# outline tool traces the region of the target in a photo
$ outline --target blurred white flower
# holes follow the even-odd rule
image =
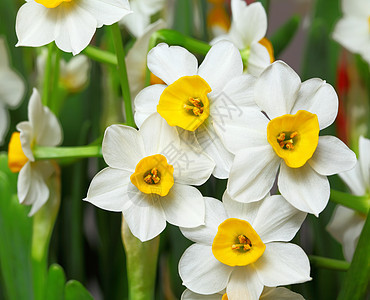
[[[13,133],[9,146],[8,157],[8,162],[10,170],[14,172],[19,172],[17,188],[18,197],[21,204],[28,205],[33,205],[29,214],[31,216],[37,212],[46,202],[49,198],[50,192],[46,182],[49,177],[55,172],[56,168],[51,161],[35,161],[32,150],[34,146],[58,146],[62,141],[62,129],[58,120],[48,107],[42,105],[38,91],[34,89],[28,104],[28,117],[29,121],[25,121],[18,124],[17,128],[20,132]]]
[[[205,198],[206,208],[205,225],[190,229],[180,228],[185,237],[195,242],[184,253],[179,262],[179,273],[184,285],[193,292],[206,295],[222,292],[226,289],[227,297],[232,300],[239,300],[259,299],[263,290],[264,286],[273,287],[304,282],[310,280],[310,268],[308,257],[300,247],[289,242],[296,234],[305,218],[306,214],[296,209],[280,196],[268,196],[264,200],[255,203],[243,204],[233,200],[225,193],[222,202],[212,198]]]
[[[335,210],[331,220],[326,228],[336,240],[342,244],[345,260],[351,261],[355,250],[363,227],[365,222],[365,216],[353,210],[339,205]],[[349,188],[354,195],[361,196],[367,195],[370,202],[370,140],[360,136],[359,143],[359,159],[354,169],[343,173],[339,173],[339,175]]]
[[[343,16],[336,25],[333,34],[333,39],[350,51],[359,54],[370,64],[370,2],[367,0],[342,0],[342,6]]]
[[[0,38],[0,146],[3,142],[9,127],[9,115],[6,107],[12,108],[16,108],[20,103],[23,98],[25,90],[25,85],[22,79],[16,72],[12,70],[10,66],[8,53],[5,41],[3,38]]]
[[[258,298],[261,300],[304,300],[303,296],[294,292],[293,292],[286,288],[280,287],[276,288],[264,287],[261,296]],[[181,296],[181,300],[233,300],[229,298],[225,292],[211,295],[204,295],[198,294],[193,292],[188,289],[186,289]],[[246,300],[243,298],[239,300]]]
[[[265,37],[267,29],[267,16],[262,4],[258,2],[247,5],[245,1],[241,0],[232,0],[231,3],[232,15],[231,28],[227,34],[216,37],[211,43],[211,45],[221,40],[228,40],[234,43],[238,49],[245,53],[248,58],[245,71],[257,77],[268,65],[274,61],[273,48],[271,44]]]
[[[130,0],[130,6],[133,12],[133,13],[129,15],[120,21],[120,24],[126,26],[131,33],[137,38],[141,37],[147,31],[147,27],[151,24],[151,16],[152,16],[160,11],[164,8],[166,0]]]
[[[61,86],[70,93],[75,93],[81,91],[87,84],[89,79],[90,63],[89,59],[84,55],[80,54],[80,55],[71,58],[68,62],[63,59],[60,59],[60,68],[59,81]],[[40,55],[37,58],[37,64],[38,74],[41,80],[43,80],[46,61],[47,60],[48,50],[45,48],[43,48]]]
[[[233,156],[225,147],[214,130],[217,126],[221,131],[225,123],[235,115],[240,115],[246,107],[256,106],[253,100],[253,85],[256,79],[250,75],[243,75],[243,66],[239,50],[229,41],[220,41],[210,49],[199,68],[197,58],[186,49],[176,46],[169,46],[163,43],[158,45],[149,52],[147,60],[149,70],[166,84],[152,85],[142,90],[135,99],[135,122],[140,127],[144,120],[151,114],[156,111],[172,126],[176,126],[187,132],[183,136],[194,137],[207,154],[213,158],[216,164],[213,175],[218,178],[228,178]]]
[[[19,9],[16,20],[16,33],[18,38],[18,42],[16,46],[26,46],[37,47],[48,44],[55,40],[57,47],[66,52],[72,52],[74,56],[79,53],[88,46],[97,28],[115,23],[131,12],[128,1],[129,0],[55,0],[51,1],[47,0],[29,0]]]
[[[205,154],[197,151],[190,145],[182,143],[175,128],[170,127],[156,112],[144,122],[139,131],[131,127],[120,125],[113,125],[107,128],[104,137],[102,147],[103,157],[108,166],[97,174],[92,180],[85,200],[105,210],[122,212],[125,220],[132,233],[143,242],[154,238],[164,230],[167,221],[172,224],[185,227],[194,227],[204,224],[204,200],[198,189],[189,185],[200,185],[207,181],[211,174],[214,167],[214,161]]]
[[[330,188],[327,176],[352,169],[356,162],[356,156],[344,143],[334,136],[319,136],[319,132],[333,123],[337,115],[338,105],[338,99],[335,91],[332,86],[320,79],[311,79],[302,83],[298,75],[286,64],[281,61],[277,61],[265,69],[256,82],[254,89],[254,99],[259,107],[259,111],[253,110],[247,111],[226,123],[223,129],[219,133],[226,146],[235,156],[228,183],[228,191],[235,200],[246,203],[260,200],[268,194],[274,183],[278,173],[278,186],[281,193],[288,202],[300,210],[317,215],[325,208],[329,200]]]

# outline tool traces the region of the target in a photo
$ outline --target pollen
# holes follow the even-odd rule
[[[204,110],[202,101],[198,98],[189,97],[189,103],[191,104],[184,104],[184,108],[187,112],[191,112],[192,113],[196,116],[199,116],[203,114]]]
[[[293,150],[295,141],[296,140],[298,135],[297,131],[295,131],[291,133],[287,132],[282,132],[277,136],[277,140],[279,144],[282,149],[291,150]]]
[[[142,180],[148,184],[158,184],[160,182],[161,178],[160,179],[160,174],[157,168],[153,168],[145,174],[144,175],[144,179]]]

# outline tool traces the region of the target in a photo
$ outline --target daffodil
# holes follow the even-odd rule
[[[214,167],[214,163],[211,158],[190,145],[182,143],[175,128],[170,127],[156,112],[144,122],[139,131],[130,127],[122,125],[112,125],[106,129],[102,146],[103,157],[108,166],[96,175],[92,181],[85,200],[103,209],[113,211],[122,212],[125,220],[134,236],[143,241],[149,240],[160,234],[164,229],[167,221],[172,224],[185,227],[194,227],[204,224],[204,200],[198,189],[189,185],[201,185],[209,178]]]
[[[256,106],[252,100],[254,77],[250,75],[243,75],[243,65],[239,51],[233,44],[227,41],[222,41],[212,46],[199,68],[197,58],[184,48],[176,46],[169,46],[163,43],[158,45],[150,51],[147,58],[149,70],[166,84],[156,84],[146,88],[139,93],[135,100],[135,123],[140,127],[143,121],[151,114],[156,111],[172,126],[176,126],[187,134],[182,134],[183,140],[195,134],[196,140],[202,147],[206,153],[214,159],[216,165],[213,175],[219,178],[227,178],[233,157],[220,140],[215,130],[217,126],[221,131],[225,123],[236,115],[242,114],[242,109]]]
[[[370,64],[370,2],[366,0],[341,0],[343,16],[336,25],[333,34],[333,39],[350,51],[359,54]]]
[[[241,202],[250,202],[257,201],[265,197],[272,187],[279,170],[278,181],[278,187],[285,199],[298,209],[317,215],[325,208],[329,199],[330,188],[327,176],[352,169],[356,162],[356,156],[346,145],[337,138],[332,136],[319,136],[319,132],[333,123],[336,117],[338,108],[338,99],[335,91],[332,86],[320,79],[311,79],[302,83],[298,75],[287,65],[280,60],[265,69],[257,80],[254,89],[254,100],[261,109],[257,111],[251,110],[225,124],[224,129],[220,134],[225,144],[232,153],[236,154],[230,173],[227,190],[234,199]]]
[[[60,59],[60,64],[59,68],[60,72],[59,77],[59,82],[61,87],[70,93],[75,93],[81,91],[87,84],[89,79],[90,63],[89,59],[84,55],[80,54],[80,55],[73,57],[68,61],[63,60],[65,59]],[[42,78],[44,75],[45,66],[48,52],[47,48],[43,48],[40,55],[37,58],[37,63],[38,75]]]
[[[120,23],[127,27],[130,32],[137,38],[139,38],[144,35],[151,23],[151,17],[156,14],[163,9],[166,3],[166,0],[130,0],[130,6],[133,12],[133,13],[122,19],[121,19]]]
[[[305,300],[301,295],[291,291],[289,289],[281,287],[275,288],[264,287],[263,291],[259,299],[262,300]],[[186,289],[181,296],[181,300],[233,300],[229,298],[225,292],[211,295],[203,295],[195,293],[188,289]],[[241,300],[246,300],[242,296]]]
[[[193,292],[206,295],[218,293],[226,289],[227,297],[232,300],[239,300],[260,299],[264,286],[273,287],[304,282],[310,280],[310,269],[308,257],[300,247],[289,242],[296,234],[307,214],[296,209],[280,196],[268,196],[262,201],[247,204],[234,201],[226,193],[223,198],[223,203],[213,198],[206,198],[206,212],[205,225],[190,229],[180,228],[185,237],[195,242],[184,253],[179,262],[179,273],[184,285]]]
[[[351,261],[358,242],[358,240],[365,222],[365,216],[359,213],[345,207],[339,205],[335,210],[332,218],[327,227],[327,229],[336,240],[342,244],[344,256],[347,261]],[[359,143],[359,159],[354,169],[343,173],[339,173],[339,175],[349,188],[354,195],[361,196],[367,195],[370,202],[370,140],[360,136]]]
[[[262,4],[258,2],[247,5],[245,1],[241,0],[232,0],[231,3],[232,16],[231,27],[227,34],[216,37],[211,43],[212,44],[221,40],[228,40],[234,43],[238,49],[242,51],[247,58],[246,71],[252,75],[257,76],[269,65],[274,61],[274,55],[273,48],[270,41],[265,37],[267,29],[267,16]]]
[[[148,26],[142,35],[137,39],[132,47],[128,52],[126,58],[126,62],[128,78],[130,87],[131,97],[133,99],[135,99],[136,95],[146,86],[145,82],[146,76],[146,59],[148,51],[149,43],[152,34],[158,30],[165,28],[166,24],[163,20],[158,20],[158,21]],[[155,84],[160,83],[154,75],[151,75],[150,83]]]
[[[4,38],[0,38],[0,145],[2,144],[5,136],[7,132],[9,125],[9,116],[8,112],[6,108],[8,107],[13,108],[17,107],[20,103],[24,95],[25,90],[25,86],[23,81],[19,75],[15,71],[11,69],[6,45]]]
[[[8,164],[11,171],[15,172],[19,172],[17,188],[18,197],[21,204],[28,205],[32,205],[29,215],[31,216],[37,212],[46,202],[49,198],[50,192],[46,182],[56,171],[57,167],[50,161],[35,161],[32,149],[36,146],[58,146],[62,141],[62,129],[57,118],[48,108],[43,106],[37,90],[34,89],[28,104],[28,117],[29,121],[20,122],[17,126],[18,132],[13,133],[9,144],[8,157]]]
[[[79,53],[88,46],[97,28],[115,23],[131,12],[129,5],[128,0],[27,0],[25,4],[19,9],[16,20],[16,32],[18,39],[17,46],[26,46],[37,47],[48,44],[54,41],[59,48],[66,52],[71,52],[75,55]]]

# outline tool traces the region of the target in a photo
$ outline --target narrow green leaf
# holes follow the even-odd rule
[[[47,279],[45,295],[45,300],[51,299],[56,300],[63,300],[64,298],[64,292],[66,281],[64,271],[62,267],[56,264],[54,264],[50,266]]]
[[[336,203],[347,207],[366,215],[368,213],[369,209],[370,199],[366,196],[358,196],[342,192],[335,190],[331,189],[330,199],[331,201]]]
[[[93,298],[91,295],[83,285],[79,282],[75,280],[72,280],[68,281],[65,287],[65,300],[93,300]]]

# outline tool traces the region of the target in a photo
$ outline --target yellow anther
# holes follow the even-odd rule
[[[288,141],[285,145],[286,149],[290,150],[293,149],[294,149],[294,147],[293,143],[289,142]]]
[[[158,173],[158,169],[156,168],[152,168],[148,173],[148,174],[144,176],[143,180],[148,184],[156,184],[160,182],[160,177]]]
[[[247,251],[248,251],[252,248],[251,247],[249,244],[245,244],[244,246],[244,250]]]
[[[203,106],[200,104],[202,104],[200,99],[191,97],[189,99],[189,102],[193,104],[194,106],[199,108]]]
[[[298,133],[296,131],[290,134],[290,138],[292,139],[298,135]]]
[[[245,244],[243,243],[248,243],[249,239],[244,235],[239,235],[238,237],[239,243]]]
[[[284,141],[286,136],[284,132],[282,132],[282,134],[281,132],[277,138],[278,141],[280,142]]]
[[[152,182],[152,178],[151,174],[148,174],[148,175],[144,177],[144,181],[149,184],[153,183]]]
[[[199,116],[203,113],[203,108],[194,107],[193,110],[194,115]]]
[[[234,245],[231,246],[232,250],[236,250],[240,249],[240,246]]]

